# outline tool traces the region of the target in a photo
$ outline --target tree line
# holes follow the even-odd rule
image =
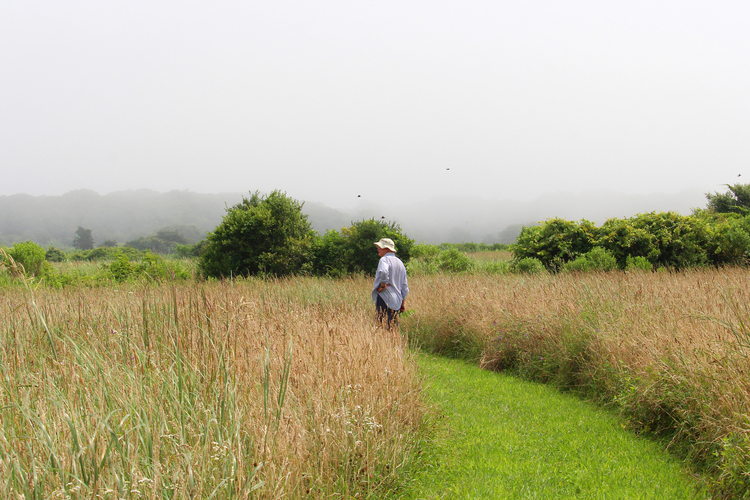
[[[708,203],[706,209],[695,209],[692,215],[685,216],[672,212],[654,212],[621,219],[610,219],[599,227],[586,219],[576,222],[553,218],[537,226],[523,228],[514,247],[515,260],[524,260],[531,265],[534,260],[549,271],[590,267],[595,264],[601,269],[656,268],[683,269],[696,266],[746,265],[750,260],[750,184],[727,185],[727,193],[706,193]]]

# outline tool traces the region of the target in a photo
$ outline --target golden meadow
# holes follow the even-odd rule
[[[675,272],[622,272],[548,275],[413,274],[401,334],[385,332],[374,325],[368,277],[333,280],[301,277],[274,281],[254,279],[219,282],[128,283],[96,288],[74,287],[61,290],[15,286],[2,289],[0,483],[2,497],[53,498],[377,498],[397,496],[429,435],[429,412],[409,345],[475,360],[488,369],[506,370],[585,395],[621,412],[634,430],[664,438],[667,446],[705,472],[716,497],[736,497],[748,493],[750,383],[747,376],[750,335],[747,329],[750,274],[745,268]]]

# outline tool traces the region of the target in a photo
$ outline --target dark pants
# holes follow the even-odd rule
[[[376,314],[377,320],[383,324],[386,329],[390,329],[394,327],[398,327],[398,316],[399,312],[388,307],[382,298],[378,295],[376,302]]]

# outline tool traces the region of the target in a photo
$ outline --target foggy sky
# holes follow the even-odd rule
[[[396,206],[453,195],[485,200],[532,200],[546,193],[612,191],[633,195],[724,190],[722,185],[750,178],[750,3],[743,1],[452,1],[213,1],[107,2],[2,1],[0,37],[0,194],[58,195],[81,187],[103,193],[128,189],[183,190],[207,193],[281,190],[298,199],[354,210],[360,202]]]

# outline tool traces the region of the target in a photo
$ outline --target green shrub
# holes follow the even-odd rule
[[[64,262],[66,259],[66,254],[61,250],[51,245],[45,252],[45,259],[49,262]]]
[[[511,263],[508,261],[492,261],[488,262],[485,262],[478,265],[479,270],[484,273],[489,274],[499,274],[497,275],[508,274],[511,270]]]
[[[513,248],[514,258],[517,262],[527,258],[534,258],[541,262],[548,270],[555,271],[566,263],[591,250],[598,235],[598,230],[592,222],[583,219],[578,223],[568,221],[557,218],[546,221],[539,226],[523,227]]]
[[[429,262],[433,260],[439,255],[440,251],[439,247],[435,245],[425,244],[417,244],[412,247],[411,252],[411,259],[420,259]]]
[[[451,248],[440,253],[437,259],[437,268],[442,271],[452,273],[471,271],[474,267],[474,262],[467,256],[454,248]]]
[[[617,261],[614,256],[605,249],[601,247],[594,247],[592,250],[574,260],[569,262],[564,265],[564,270],[569,271],[581,272],[592,271],[610,271],[618,269]]]
[[[524,274],[538,274],[546,272],[546,268],[542,262],[538,259],[531,257],[526,257],[515,261],[512,265],[512,269],[515,273]]]
[[[630,256],[627,256],[625,270],[628,271],[652,271],[653,267],[649,260],[645,257],[639,256],[634,257]]]
[[[205,276],[218,278],[242,275],[264,275],[281,276],[303,272],[311,268],[310,258],[315,234],[311,227],[306,215],[302,213],[302,204],[279,191],[274,191],[265,197],[256,192],[249,198],[243,198],[242,202],[228,209],[221,224],[206,237],[208,241],[200,258],[200,269]]]
[[[409,263],[414,242],[402,233],[401,228],[396,223],[370,219],[356,222],[348,227],[342,228],[341,232],[330,230],[321,238],[316,239],[312,255],[312,268],[316,274],[334,276],[339,276],[353,274],[373,274],[377,268],[379,256],[373,243],[383,238],[389,238],[394,241],[398,256],[405,264]]]
[[[45,261],[45,252],[43,248],[34,242],[27,241],[20,243],[16,243],[8,252],[15,262],[22,265],[27,276],[39,276],[42,270],[42,266]]]
[[[677,269],[703,265],[709,262],[710,233],[707,220],[699,217],[683,216],[674,212],[653,212],[626,219],[609,219],[601,228],[597,244],[609,250],[616,258],[620,267],[625,269],[627,256],[645,256],[653,265]]]
[[[125,254],[121,254],[116,257],[114,261],[106,267],[112,275],[115,281],[125,281],[133,275],[135,271],[135,266],[133,265]]]

